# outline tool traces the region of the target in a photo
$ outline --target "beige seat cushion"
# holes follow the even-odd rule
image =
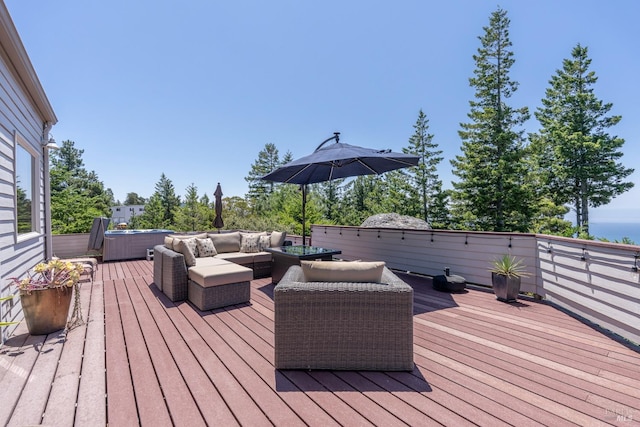
[[[257,263],[258,262],[270,262],[272,259],[272,254],[268,252],[259,252],[253,254],[253,261]]]
[[[205,288],[234,283],[249,281],[253,279],[253,270],[233,263],[228,263],[223,265],[197,266],[189,268],[189,279]]]
[[[214,258],[232,262],[240,264],[249,264],[254,262],[254,258],[256,254],[252,253],[234,252],[228,253],[218,253]]]
[[[205,257],[203,258],[196,258],[196,262],[195,265],[196,267],[211,266],[222,265],[230,263],[231,262],[220,258],[210,257]]]
[[[385,262],[344,262],[322,261],[301,261],[301,265],[304,275],[306,281],[311,282],[366,282],[379,283],[385,266]]]

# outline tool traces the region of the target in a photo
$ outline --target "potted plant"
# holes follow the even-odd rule
[[[30,335],[45,335],[65,328],[70,306],[70,302],[74,287],[78,296],[79,290],[79,283],[80,277],[84,270],[84,266],[80,263],[75,263],[57,259],[44,263],[40,263],[35,266],[33,275],[30,271],[25,279],[11,278],[12,282],[19,290],[23,312]],[[80,300],[76,297],[76,304]]]
[[[506,254],[501,257],[493,260],[491,269],[493,290],[498,300],[505,302],[511,302],[516,300],[520,291],[521,277],[526,277],[530,275],[524,271],[526,267],[523,263],[523,260]]]

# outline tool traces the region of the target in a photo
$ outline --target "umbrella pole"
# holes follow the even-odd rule
[[[302,187],[302,242],[303,246],[306,245],[305,234],[305,228],[306,222],[305,218],[306,206],[306,184],[303,184]]]

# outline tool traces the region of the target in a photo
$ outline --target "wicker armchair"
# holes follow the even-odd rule
[[[413,289],[385,267],[380,283],[306,282],[301,267],[292,265],[274,290],[275,316],[275,368],[283,369],[381,370],[413,370]]]

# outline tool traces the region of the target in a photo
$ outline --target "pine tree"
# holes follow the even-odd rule
[[[175,224],[175,210],[179,207],[181,202],[180,197],[176,195],[174,187],[170,179],[169,180],[163,172],[160,179],[156,184],[154,194],[158,195],[162,208],[162,219],[165,224],[172,226]]]
[[[261,177],[271,172],[281,165],[279,157],[278,151],[275,145],[271,143],[267,143],[262,151],[260,151],[256,160],[252,165],[249,174],[244,180],[247,181],[249,188],[246,198],[249,199],[256,213],[263,213],[269,211],[268,198],[273,191],[275,186],[274,182],[261,180]]]
[[[125,200],[123,204],[126,205],[143,205],[147,202],[145,198],[140,196],[137,193],[133,192],[129,192],[131,193],[127,193]]]
[[[105,190],[104,185],[99,179],[95,171],[86,171],[82,158],[83,150],[75,148],[75,142],[68,140],[64,140],[59,150],[51,152],[50,186],[51,190],[51,210],[52,232],[56,234],[89,232],[95,217],[111,216],[110,206],[113,200],[113,194],[109,189]]]
[[[211,228],[211,223],[207,224],[208,221],[207,210],[203,209],[202,204],[199,199],[197,187],[193,183],[187,187],[184,203],[175,211],[175,228],[180,231],[203,231]]]
[[[442,217],[442,212],[434,212],[442,209],[441,203],[442,181],[438,179],[437,166],[443,159],[441,150],[437,150],[438,145],[433,142],[433,135],[428,133],[429,127],[429,122],[424,112],[420,110],[415,124],[414,125],[415,133],[409,138],[409,147],[402,150],[405,153],[419,156],[419,162],[417,166],[408,169],[404,171],[408,176],[411,187],[410,197],[418,202],[420,217],[430,224],[434,221],[435,217]]]
[[[499,9],[490,16],[490,26],[484,27],[485,33],[480,38],[481,46],[474,58],[476,65],[473,77],[469,79],[470,85],[475,88],[475,99],[470,102],[470,123],[461,123],[462,154],[451,161],[454,168],[453,172],[461,181],[454,182],[453,209],[461,228],[495,231],[527,231],[534,212],[533,193],[526,180],[528,170],[525,157],[523,130],[516,129],[529,118],[528,108],[524,107],[515,109],[506,103],[517,89],[518,84],[509,78],[509,71],[514,62],[508,28],[510,23],[506,11]]]
[[[339,216],[339,205],[342,193],[342,185],[345,179],[337,179],[319,183],[314,185],[313,186],[313,192],[318,194],[319,204],[323,213],[323,217],[333,224]]]
[[[571,204],[576,213],[576,228],[588,236],[589,208],[608,204],[612,199],[633,187],[634,183],[622,181],[634,171],[618,162],[623,154],[620,150],[625,139],[609,135],[606,130],[620,122],[621,116],[607,115],[612,107],[612,103],[604,103],[595,96],[593,86],[598,81],[595,72],[589,70],[592,61],[588,56],[588,49],[578,44],[572,51],[572,58],[563,60],[563,68],[552,77],[544,99],[535,114],[541,125],[539,133],[531,136],[532,147],[547,195],[556,205]]]
[[[167,222],[164,217],[165,211],[161,197],[159,193],[155,192],[149,199],[145,206],[145,210],[136,220],[141,228],[156,229],[164,229],[173,227],[172,223]]]

